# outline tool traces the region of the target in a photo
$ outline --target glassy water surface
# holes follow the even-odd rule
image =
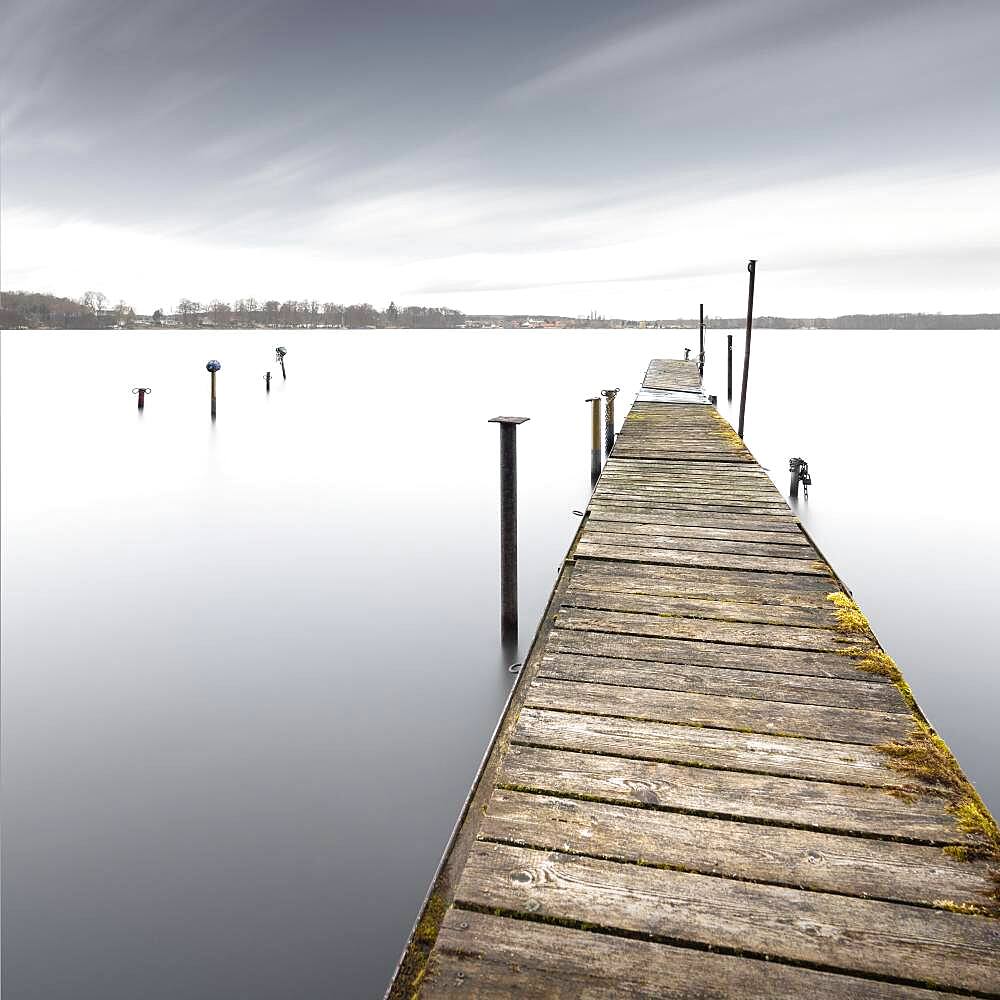
[[[620,421],[651,357],[680,356],[698,335],[680,331],[3,333],[4,609],[3,625],[4,989],[8,998],[372,997],[385,986],[513,679],[498,645],[498,432],[486,419],[501,412],[531,416],[518,435],[523,655],[589,492],[589,395],[618,385]],[[755,331],[746,440],[784,492],[791,455],[808,459],[816,485],[799,509],[810,531],[857,597],[930,715],[994,809],[1000,806],[997,667],[1000,647],[992,622],[1000,593],[992,392],[1000,361],[996,333],[891,333]],[[706,381],[725,407],[725,332],[709,333]],[[220,359],[217,422],[209,421],[209,358]],[[272,357],[277,343],[288,347],[286,383]],[[141,416],[130,388],[152,387]]]

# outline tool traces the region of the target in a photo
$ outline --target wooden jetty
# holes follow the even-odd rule
[[[894,663],[880,648],[861,613],[761,467],[702,392],[695,362],[654,361],[597,485],[521,675],[389,992],[391,997],[880,998],[1000,996],[1000,935],[996,873],[1000,847],[996,826],[954,759],[925,720]]]

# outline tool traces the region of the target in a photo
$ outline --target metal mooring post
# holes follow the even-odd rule
[[[742,384],[738,428],[739,438],[744,439],[745,414],[751,342],[753,305],[756,260],[752,259],[748,262],[749,282],[748,305],[746,325],[745,348],[743,363]]]
[[[141,412],[144,408],[144,403],[145,395],[151,392],[151,389],[147,387],[145,388],[140,387],[132,390],[133,394],[138,394],[138,403],[137,407]]]
[[[500,467],[501,489],[500,515],[501,533],[501,640],[506,644],[516,644],[518,632],[517,553],[517,484],[516,461],[516,430],[518,425],[525,422],[530,418],[511,416],[498,416],[487,421],[500,424]]]
[[[285,368],[285,362],[284,358],[287,353],[286,347],[277,347],[275,350],[276,359],[280,362],[282,372],[283,380],[287,379]]]
[[[806,499],[808,499],[808,487],[813,483],[809,472],[808,463],[803,459],[798,457],[794,457],[789,460],[789,469],[791,474],[790,489],[790,498],[797,500],[799,495],[799,488],[800,482],[803,487]]]
[[[605,462],[610,456],[614,445],[615,437],[614,402],[620,388],[602,390],[601,395],[605,398],[604,419],[604,448]]]
[[[210,360],[206,365],[206,369],[210,372],[211,378],[211,416],[213,420],[216,418],[216,373],[222,368],[221,363],[217,360]]]
[[[702,302],[699,307],[699,373],[702,378],[704,373],[705,353],[705,340],[704,317],[704,305]]]
[[[264,378],[266,386],[266,392],[268,393],[270,392],[271,372],[267,371],[265,374]]]
[[[727,334],[727,398],[731,403],[733,392],[733,334]]]
[[[591,415],[592,435],[591,460],[591,484],[593,490],[601,473],[602,461],[601,449],[600,412],[601,396],[589,398],[585,401],[591,404],[592,411]]]
[[[690,348],[685,347],[684,350],[685,356],[684,360],[690,360]]]

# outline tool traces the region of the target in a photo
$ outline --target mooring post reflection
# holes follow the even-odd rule
[[[500,424],[500,468],[501,490],[500,516],[501,528],[501,640],[506,656],[509,647],[513,646],[513,656],[516,656],[518,636],[517,545],[517,482],[516,459],[516,430],[518,425],[528,421],[528,417],[498,416],[487,421]]]

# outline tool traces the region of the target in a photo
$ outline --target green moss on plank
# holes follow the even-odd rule
[[[837,628],[872,645],[856,645],[838,652],[855,659],[858,669],[885,677],[893,683],[912,713],[915,729],[906,741],[892,741],[877,745],[875,749],[884,754],[893,769],[918,779],[948,800],[948,811],[955,816],[958,828],[974,840],[970,843],[947,851],[960,860],[984,859],[990,863],[995,889],[981,904],[936,901],[934,905],[957,912],[1000,916],[1000,829],[976,790],[965,775],[951,750],[922,714],[910,688],[893,659],[879,647],[867,619],[853,600],[844,592],[834,592],[826,598],[836,606]]]

